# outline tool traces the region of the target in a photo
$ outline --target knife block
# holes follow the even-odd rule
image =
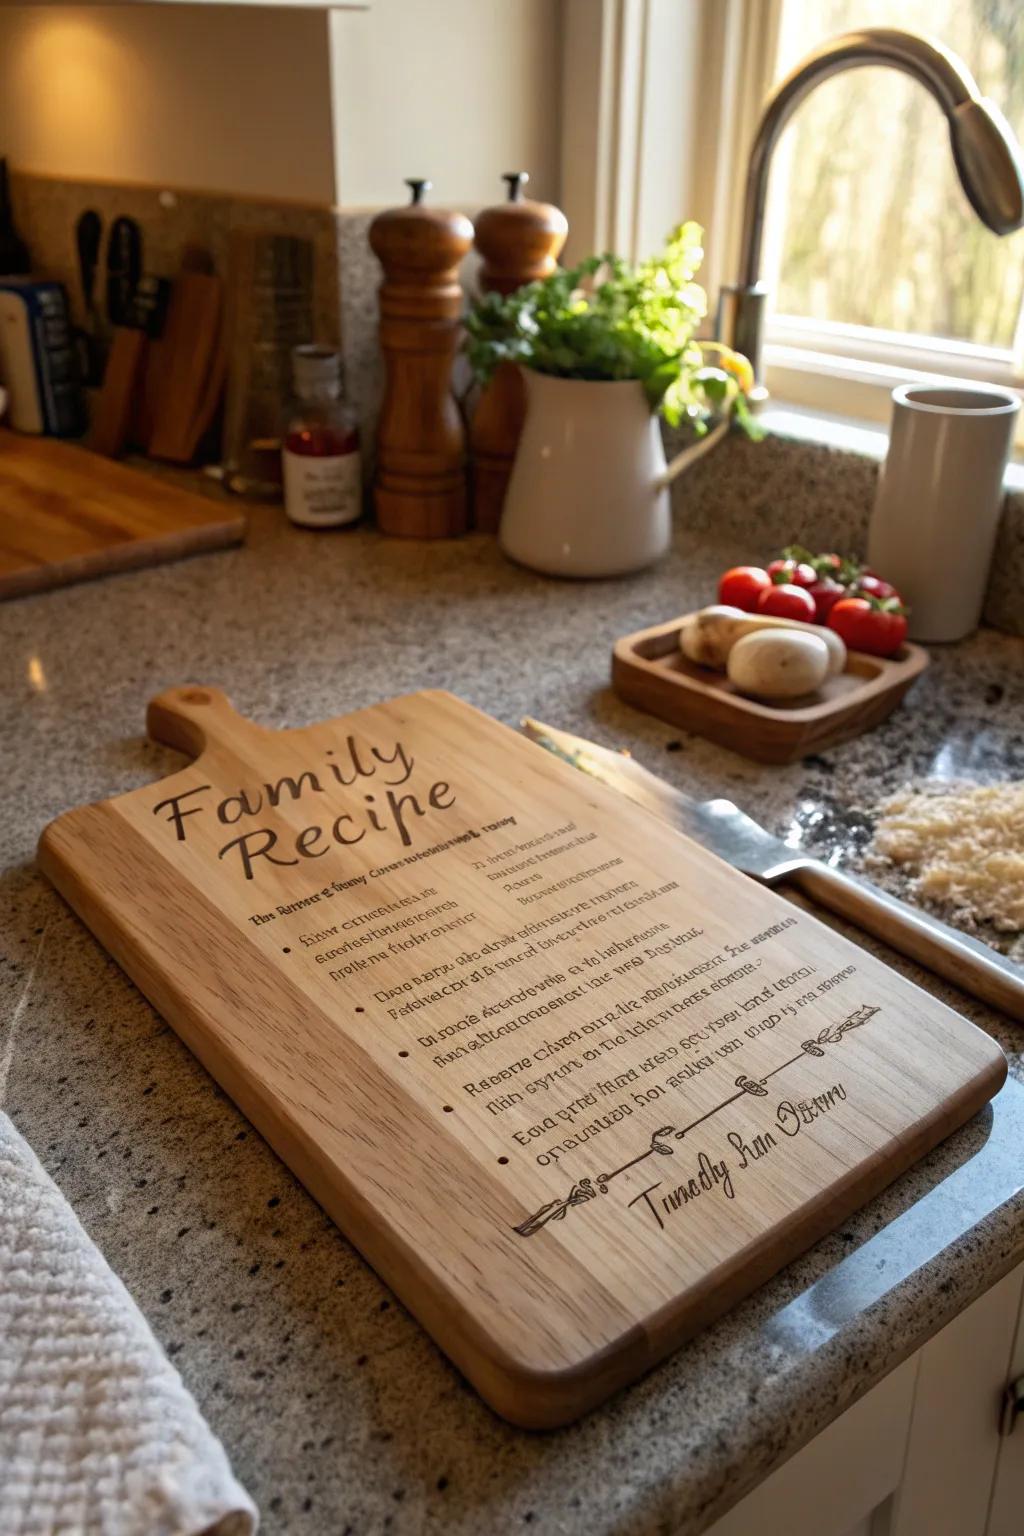
[[[554,271],[569,230],[565,215],[553,205],[524,199],[521,190],[530,177],[523,172],[506,174],[508,201],[485,209],[477,218],[474,243],[482,258],[480,288],[505,295]],[[474,526],[481,531],[496,533],[526,412],[525,390],[518,366],[503,362],[478,397],[470,429]]]
[[[378,523],[383,533],[401,537],[439,538],[462,534],[467,525],[465,428],[451,388],[452,365],[459,342],[463,297],[457,270],[472,241],[473,226],[464,215],[423,205],[422,197],[430,182],[410,180],[411,204],[379,214],[370,226],[369,241],[385,272],[379,293],[380,339],[385,365],[385,391],[378,427],[374,499]]]

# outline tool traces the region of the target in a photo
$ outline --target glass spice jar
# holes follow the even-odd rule
[[[363,510],[360,441],[355,415],[342,400],[340,356],[335,350],[315,345],[302,345],[292,349],[293,395],[286,408],[282,447],[285,510],[292,523],[309,528],[325,528],[349,525],[359,520]]]

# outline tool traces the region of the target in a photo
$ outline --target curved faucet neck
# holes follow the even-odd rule
[[[914,77],[932,93],[949,121],[965,102],[979,100],[977,89],[964,64],[938,41],[896,29],[866,28],[830,39],[793,69],[774,90],[765,105],[750,156],[745,189],[740,254],[739,284],[751,288],[759,283],[767,191],[772,158],[779,139],[792,114],[813,88],[827,77],[859,66],[881,65],[896,68]]]

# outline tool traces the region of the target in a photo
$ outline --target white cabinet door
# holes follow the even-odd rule
[[[873,1512],[884,1507],[898,1484],[902,1472],[914,1392],[917,1356],[901,1365],[709,1529],[707,1536],[816,1536],[870,1536]]]
[[[716,1523],[705,1536],[878,1536],[1024,1536],[1024,1414],[1012,1436],[1000,1436],[1000,1405],[1007,1382],[1024,1376],[1024,1269],[1022,1265],[992,1288]]]
[[[1019,1536],[1024,1528],[1024,1414],[1022,1414],[1011,1434],[1000,1441],[991,1509],[987,1536]],[[1007,1379],[1008,1384],[1024,1378],[1024,1293],[1022,1293],[1016,1336]]]
[[[922,1348],[905,1466],[886,1536],[985,1536],[997,1460],[1000,1452],[999,1407],[1008,1372],[1020,1301],[1024,1269],[1017,1268],[965,1310]],[[1013,1536],[1022,1536],[1024,1518],[1019,1509]]]

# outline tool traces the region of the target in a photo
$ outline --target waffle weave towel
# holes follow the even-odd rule
[[[128,1293],[84,1231],[70,1207],[7,1116],[0,1112],[0,1536],[251,1536],[258,1526],[255,1505],[234,1477],[225,1454]]]

